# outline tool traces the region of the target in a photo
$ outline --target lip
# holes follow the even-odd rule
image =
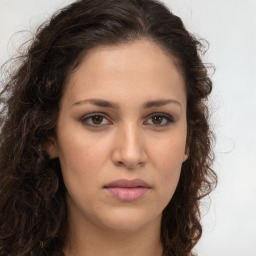
[[[140,179],[126,180],[128,179],[120,179],[111,182],[105,186],[104,187],[105,190],[112,196],[120,201],[127,202],[135,201],[143,197],[151,188],[149,184],[144,181]]]

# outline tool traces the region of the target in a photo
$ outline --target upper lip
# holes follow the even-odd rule
[[[126,179],[119,179],[114,181],[113,181],[103,187],[106,188],[110,188],[115,187],[130,188],[141,187],[150,188],[151,186],[147,183],[144,181],[140,179],[134,179],[130,180]]]

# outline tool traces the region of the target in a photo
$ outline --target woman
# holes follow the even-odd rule
[[[94,256],[101,255],[180,256],[193,255],[192,249],[201,237],[202,231],[199,207],[200,199],[209,194],[216,184],[216,175],[210,167],[212,163],[212,135],[209,128],[206,100],[212,89],[212,83],[200,58],[201,44],[185,29],[181,20],[160,3],[152,0],[82,0],[73,3],[53,16],[50,21],[39,28],[26,55],[20,57],[20,65],[10,78],[1,93],[1,97],[7,99],[1,115],[2,124],[0,154],[0,254],[14,256],[37,255]]]

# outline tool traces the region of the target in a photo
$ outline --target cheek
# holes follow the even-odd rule
[[[161,174],[159,178],[161,183],[163,187],[164,188],[171,192],[174,191],[178,183],[181,171],[182,161],[177,161],[177,159],[169,156],[168,154],[163,162],[161,170]]]
[[[88,180],[93,180],[96,175],[100,170],[107,160],[108,156],[108,151],[105,149],[110,146],[102,141],[96,141],[89,137],[91,136],[84,136],[84,134],[77,134],[71,137],[63,136],[60,141],[62,142],[59,148],[59,155],[63,176],[64,180],[69,183],[73,182],[82,183],[86,182]]]
[[[86,199],[87,204],[89,205],[97,203],[94,200],[97,194],[97,192],[102,185],[101,175],[100,174],[107,158],[107,154],[104,143],[93,143],[88,137],[82,140],[73,136],[73,140],[67,140],[69,139],[62,140],[62,144],[60,149],[60,153],[59,157],[61,165],[63,179],[66,187],[69,199],[77,205],[82,209],[84,208],[83,203]]]
[[[154,156],[156,166],[157,165],[161,165],[163,169],[168,171],[173,170],[179,170],[184,160],[185,154],[185,150],[186,138],[183,134],[183,136],[178,136],[175,138],[166,139],[160,142],[153,144],[155,145],[152,150],[151,155]]]
[[[159,198],[161,198],[162,204],[163,205],[162,209],[164,209],[168,204],[171,200],[174,194],[178,184],[180,177],[182,163],[181,161],[177,161],[177,159],[170,158],[170,155],[169,158],[169,162],[167,159],[165,162],[162,170],[161,175],[159,178],[159,183],[161,186],[161,190]]]
[[[184,136],[177,140],[172,140],[166,141],[160,144],[154,148],[154,152],[151,153],[156,156],[158,156],[154,158],[154,167],[156,171],[156,180],[158,180],[158,184],[162,185],[161,192],[163,197],[168,201],[170,200],[175,190],[179,180],[182,164],[184,160],[185,150],[185,140]]]

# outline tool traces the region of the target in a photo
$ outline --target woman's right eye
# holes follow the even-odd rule
[[[81,122],[85,125],[87,126],[99,128],[100,127],[111,124],[111,122],[102,114],[89,114],[91,115],[87,115],[83,117],[82,116]]]

